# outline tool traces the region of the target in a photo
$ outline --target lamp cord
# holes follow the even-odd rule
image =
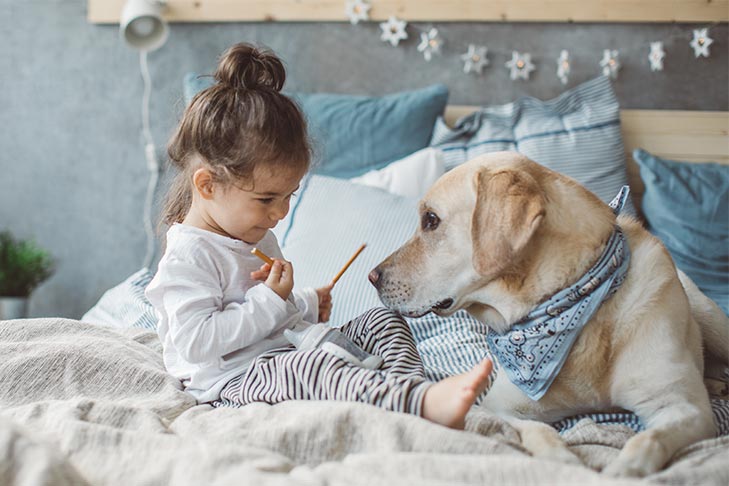
[[[143,219],[147,239],[146,244],[147,248],[145,257],[143,263],[143,268],[150,268],[155,255],[156,249],[154,226],[152,218],[152,209],[154,197],[159,179],[160,165],[156,155],[156,150],[150,128],[150,120],[149,109],[151,90],[151,78],[149,72],[147,60],[147,50],[140,50],[140,68],[144,86],[142,105],[142,119],[145,155],[149,177],[144,207]]]

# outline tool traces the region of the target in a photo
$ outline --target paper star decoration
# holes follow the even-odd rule
[[[385,42],[389,42],[393,46],[397,46],[401,40],[407,39],[408,35],[406,31],[407,21],[400,20],[393,16],[390,16],[387,22],[380,23],[380,28],[382,29],[381,40]]]
[[[369,12],[371,5],[365,0],[349,0],[346,4],[346,13],[352,25],[358,24],[360,21],[369,20]]]
[[[652,71],[663,71],[663,60],[665,56],[665,52],[663,49],[663,42],[650,42],[650,53],[648,57],[650,62],[650,66]]]
[[[709,58],[709,46],[713,43],[713,39],[708,36],[708,27],[703,29],[693,29],[693,39],[690,43],[694,50],[696,59],[701,56]]]
[[[611,77],[613,79],[617,79],[618,71],[620,68],[620,63],[618,58],[619,54],[617,50],[604,49],[604,51],[602,60],[600,61],[600,65],[602,68],[603,75]]]
[[[563,84],[567,84],[571,69],[568,50],[562,50],[558,59],[557,60],[557,75],[560,80]]]
[[[478,72],[477,73],[482,75],[482,71],[485,66],[489,65],[489,61],[487,58],[488,48],[484,46],[477,46],[473,44],[470,44],[467,52],[461,55],[460,57],[464,62],[464,73]]]
[[[510,76],[511,80],[515,80],[519,78],[526,80],[528,80],[530,76],[530,72],[535,70],[535,66],[531,61],[531,55],[527,53],[522,54],[517,51],[513,51],[511,60],[504,64],[510,69]]]
[[[443,41],[436,28],[432,28],[426,33],[424,32],[420,34],[421,40],[420,44],[417,46],[417,50],[423,53],[425,60],[429,62],[432,58],[432,54],[439,54]]]

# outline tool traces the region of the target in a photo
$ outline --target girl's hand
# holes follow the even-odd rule
[[[321,288],[315,289],[318,297],[319,303],[319,307],[318,322],[327,322],[330,316],[332,307],[332,299],[331,294],[332,286],[331,285]]]
[[[283,260],[275,259],[266,278],[264,283],[284,300],[287,300],[293,288],[294,283],[293,278],[293,269],[291,263]],[[252,272],[252,275],[258,272]]]
[[[258,281],[265,281],[268,277],[271,270],[271,265],[264,263],[259,269],[250,273],[251,279]]]

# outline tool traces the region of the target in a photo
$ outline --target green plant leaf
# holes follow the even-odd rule
[[[38,246],[33,240],[16,240],[8,230],[0,232],[0,296],[23,297],[29,296],[35,288],[51,276],[55,270],[55,262],[49,252]]]

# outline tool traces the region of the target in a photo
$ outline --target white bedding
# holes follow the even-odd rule
[[[289,402],[277,405],[253,404],[237,409],[196,406],[192,398],[181,390],[179,382],[164,371],[157,334],[139,329],[111,329],[71,320],[45,318],[0,322],[0,485],[73,484],[110,485],[165,484],[176,485],[255,484],[360,485],[555,484],[605,485],[618,484],[729,484],[729,436],[704,441],[681,451],[665,470],[644,480],[615,480],[595,472],[615,457],[622,444],[635,433],[627,427],[599,425],[585,419],[563,435],[570,446],[586,463],[582,468],[532,458],[521,449],[516,432],[500,420],[474,408],[469,416],[466,431],[454,431],[409,415],[387,412],[368,405],[339,402]]]

